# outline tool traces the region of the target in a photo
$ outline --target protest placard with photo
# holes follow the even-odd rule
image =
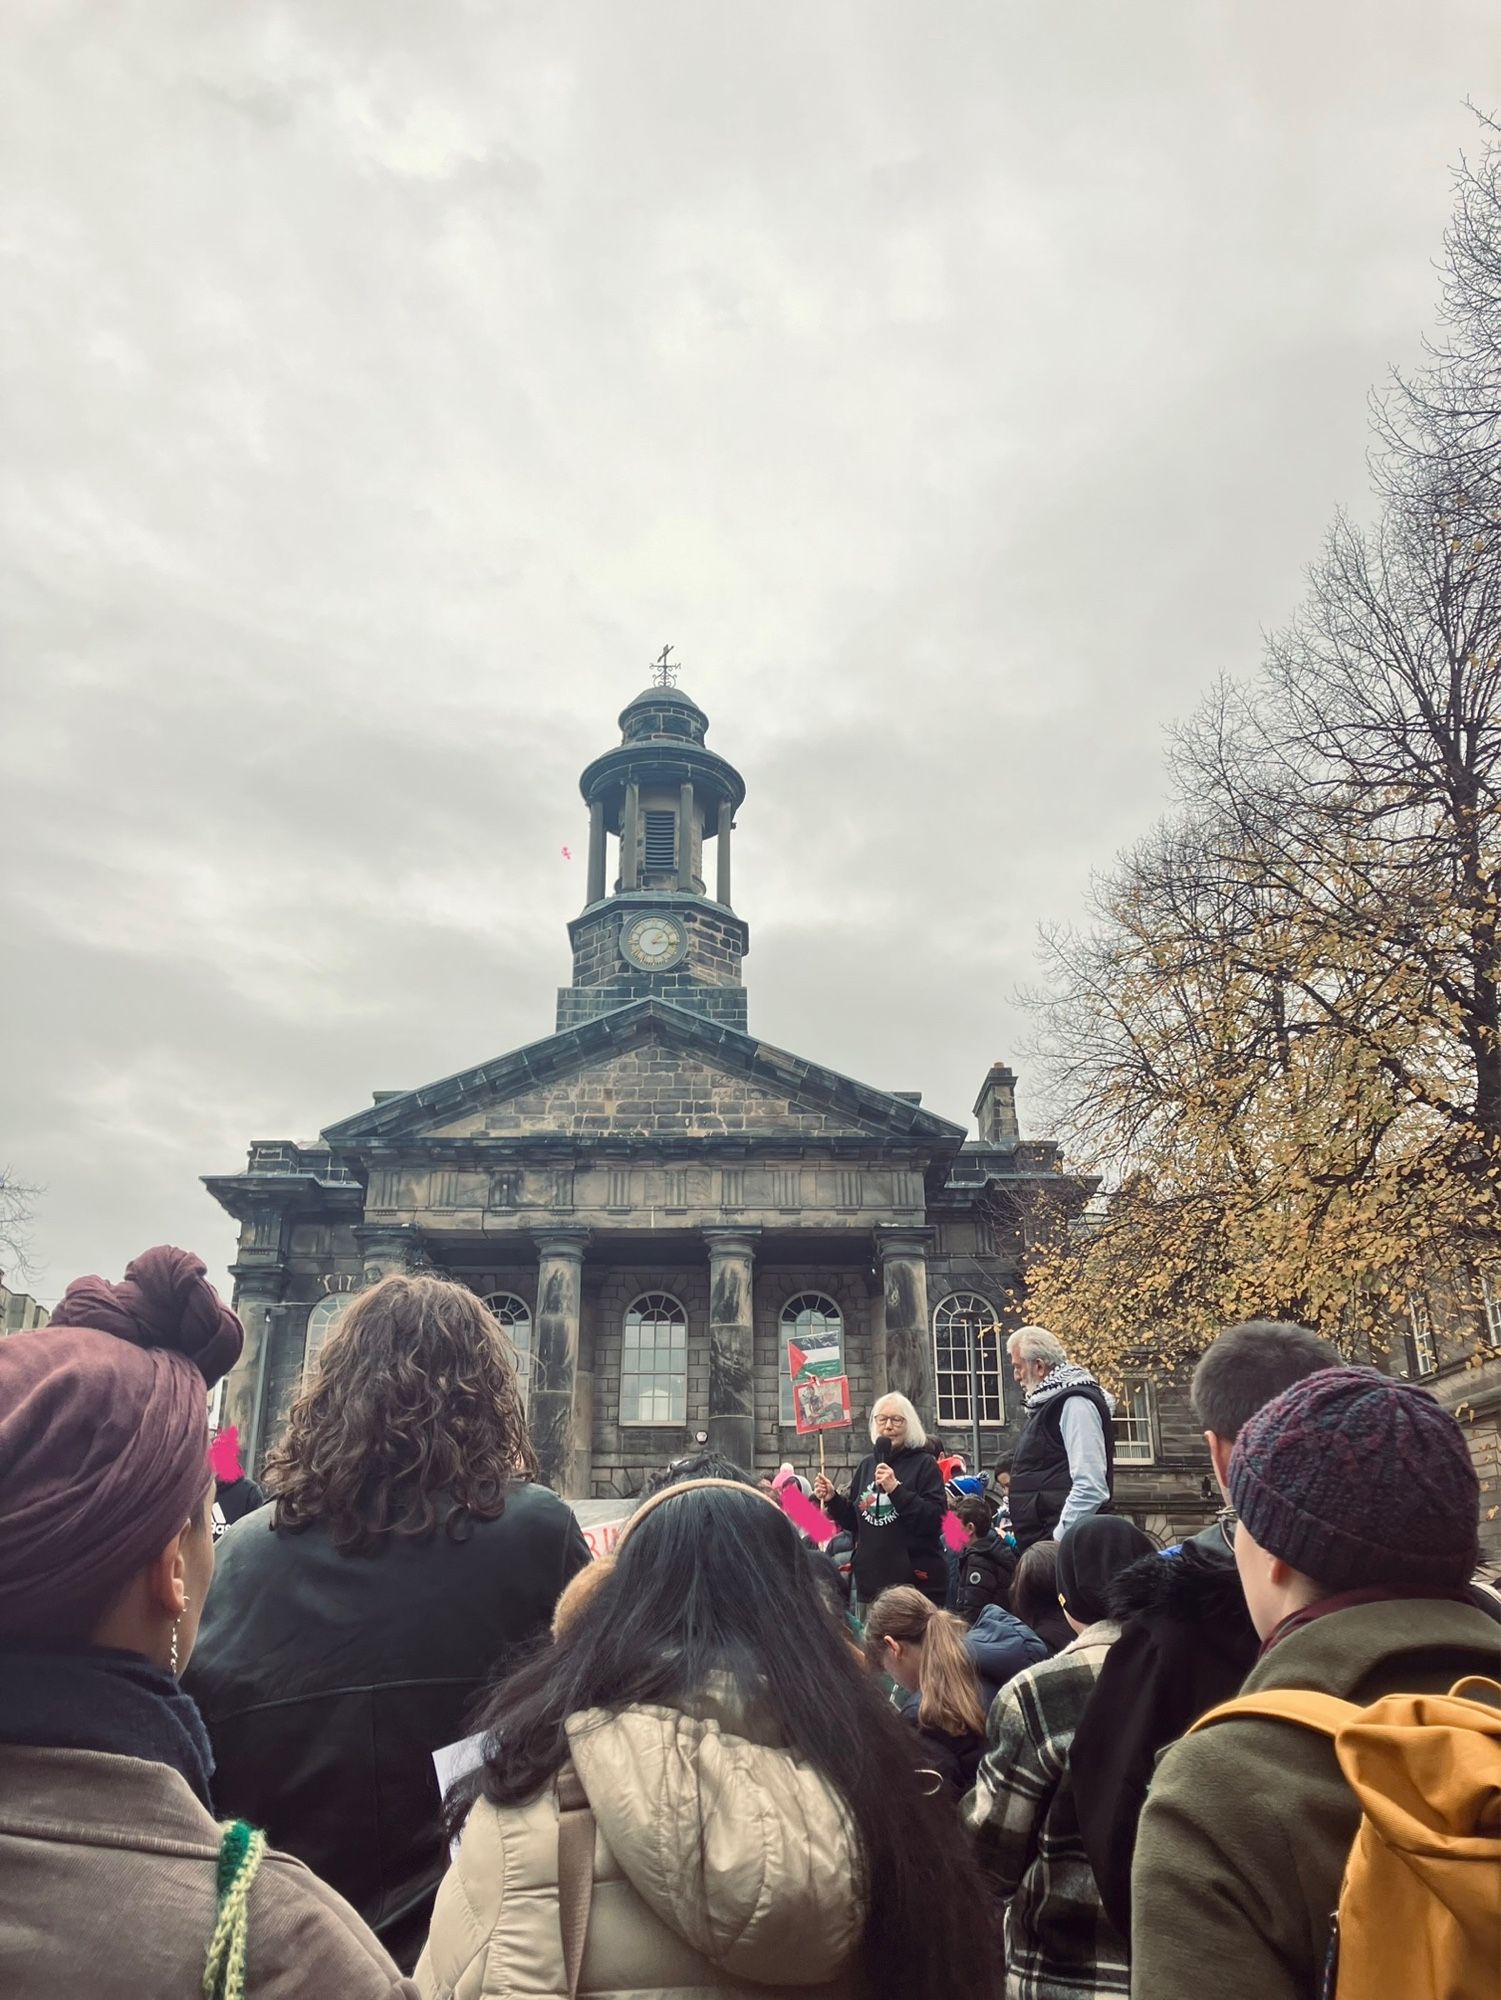
[[[805,1434],[850,1426],[851,1418],[848,1379],[844,1376],[828,1377],[809,1374],[796,1382],[794,1390],[795,1423],[798,1433]]]

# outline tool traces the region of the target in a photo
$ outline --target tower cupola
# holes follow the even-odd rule
[[[574,953],[574,982],[559,994],[559,1029],[652,994],[744,1029],[746,1008],[740,970],[749,934],[731,906],[731,834],[746,788],[738,771],[705,744],[709,718],[674,681],[668,647],[654,668],[654,683],[628,703],[619,718],[621,743],[587,765],[579,784],[590,815],[586,905],[569,929]],[[714,863],[711,894],[708,858],[711,841]]]

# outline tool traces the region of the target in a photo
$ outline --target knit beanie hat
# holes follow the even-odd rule
[[[1289,1387],[1242,1426],[1231,1457],[1227,1486],[1243,1526],[1262,1548],[1334,1592],[1374,1586],[1442,1590],[1464,1586],[1478,1562],[1479,1482],[1460,1427],[1427,1391],[1360,1366],[1320,1370]]]

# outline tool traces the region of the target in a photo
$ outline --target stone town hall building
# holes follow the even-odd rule
[[[1056,1142],[1019,1136],[1012,1071],[996,1063],[979,1083],[976,1138],[908,1093],[877,1088],[759,1041],[749,1030],[743,969],[750,933],[731,902],[731,842],[745,782],[705,741],[708,718],[681,689],[654,685],[622,712],[622,739],[582,773],[590,830],[586,905],[569,927],[574,967],[547,1038],[412,1091],[377,1091],[370,1105],[325,1127],[319,1142],[255,1141],[243,1173],[206,1176],[206,1186],[242,1226],[233,1278],[248,1341],[226,1396],[254,1466],[349,1295],[392,1270],[430,1267],[474,1288],[508,1327],[524,1362],[531,1420],[545,1476],[570,1498],[634,1494],[651,1469],[706,1442],[759,1469],[817,1458],[794,1428],[784,1342],[809,1324],[837,1330],[857,1415],[854,1430],[829,1435],[831,1469],[860,1455],[869,1403],[888,1385],[909,1394],[931,1427],[993,1460],[1014,1432],[1020,1407],[995,1327],[1017,1323],[1024,1227],[1041,1206],[1064,1218],[1082,1209],[1091,1183],[1064,1173]],[[1199,1522],[1204,1453],[1141,1384],[1129,1384],[1118,1436],[1125,1501]]]

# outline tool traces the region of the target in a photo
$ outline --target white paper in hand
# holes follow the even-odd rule
[[[432,1755],[440,1793],[443,1798],[458,1780],[481,1765],[484,1737],[482,1732],[437,1749]],[[458,1842],[455,1838],[450,1847],[451,1858],[457,1854]]]

